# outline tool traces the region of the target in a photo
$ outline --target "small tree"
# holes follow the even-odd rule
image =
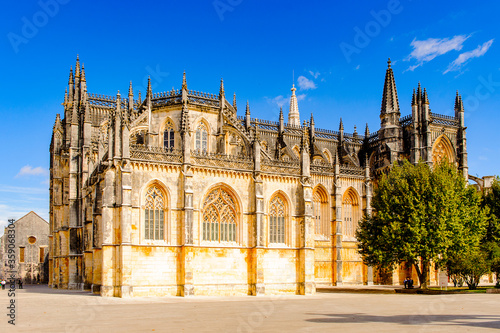
[[[485,215],[479,204],[480,198],[472,188],[468,188],[463,177],[447,162],[440,163],[432,169],[426,164],[420,163],[413,165],[405,161],[400,164],[396,163],[387,176],[383,176],[374,192],[372,206],[375,212],[372,216],[365,216],[360,222],[357,232],[358,248],[364,262],[369,265],[381,267],[393,267],[397,264],[404,262],[414,266],[422,288],[427,288],[430,262],[440,265],[446,264],[449,254],[454,255],[465,248],[478,245],[484,231]]]
[[[471,290],[476,289],[482,276],[490,271],[491,262],[488,259],[488,254],[485,248],[481,247],[474,247],[458,255],[449,258],[447,265],[448,267],[448,273],[459,281],[464,281]]]

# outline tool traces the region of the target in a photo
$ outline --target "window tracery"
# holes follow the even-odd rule
[[[146,194],[144,210],[145,217],[144,238],[151,240],[160,240],[164,239],[164,220],[165,212],[164,214],[165,201],[163,192],[155,185],[149,188]]]
[[[285,209],[285,205],[284,201],[281,196],[277,195],[272,199],[270,203],[269,222],[269,243],[285,243]]]
[[[236,205],[232,196],[221,187],[217,187],[210,192],[204,200],[203,210],[202,240],[207,241],[232,242],[236,241]]]

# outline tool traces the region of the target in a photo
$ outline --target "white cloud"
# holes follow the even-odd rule
[[[310,73],[312,77],[313,76],[316,80],[319,76],[321,74],[318,72],[309,71],[309,75]]]
[[[300,101],[305,100],[306,96],[306,94],[302,94],[295,96],[297,97],[297,101]]]
[[[359,70],[360,66],[361,65],[357,65],[355,68],[355,70]]]
[[[410,44],[413,48],[413,50],[410,54],[405,60],[417,59],[418,64],[410,66],[407,70],[413,71],[413,70],[427,62],[432,60],[438,56],[442,55],[454,50],[459,52],[462,48],[464,42],[471,36],[462,35],[458,35],[451,38],[444,38],[440,39],[436,38],[431,38],[424,40],[418,40],[414,39]]]
[[[464,63],[473,58],[479,57],[485,54],[493,43],[494,39],[492,39],[488,41],[479,46],[475,49],[474,50],[462,53],[452,62],[444,72],[443,74],[446,74],[447,72],[459,70]]]
[[[34,168],[29,165],[27,165],[22,167],[16,177],[27,176],[38,176],[47,175],[49,171],[42,167],[36,167]]]
[[[317,88],[314,82],[304,76],[299,76],[297,80],[298,81],[298,85],[301,90],[306,90],[315,89]]]
[[[288,99],[282,95],[280,95],[271,99],[268,99],[270,103],[278,105],[278,107],[282,107],[284,105],[288,102]]]
[[[14,193],[19,194],[28,194],[32,195],[43,194],[47,194],[49,189],[45,188],[40,188],[24,187],[12,186],[4,185],[0,185],[0,192]]]

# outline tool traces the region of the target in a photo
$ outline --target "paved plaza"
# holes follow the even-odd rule
[[[27,286],[25,290],[18,290],[15,297],[16,313],[15,327],[7,323],[7,307],[10,299],[7,290],[0,290],[0,304],[3,312],[0,324],[0,332],[219,332],[455,332],[483,332],[500,330],[500,294],[411,295],[401,294],[319,293],[313,296],[205,297],[145,297],[128,299],[99,297],[86,292],[54,290],[44,286]]]

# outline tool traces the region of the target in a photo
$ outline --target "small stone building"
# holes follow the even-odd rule
[[[48,279],[49,230],[49,223],[32,211],[13,223],[13,226],[7,226],[1,239],[0,256],[1,262],[0,273],[0,277],[7,278],[7,271],[12,270],[8,266],[8,247],[11,243],[7,240],[9,235],[13,235],[16,265],[15,271],[17,272],[17,276],[22,279],[25,283],[46,283]],[[12,229],[16,231],[14,233],[7,231]]]

